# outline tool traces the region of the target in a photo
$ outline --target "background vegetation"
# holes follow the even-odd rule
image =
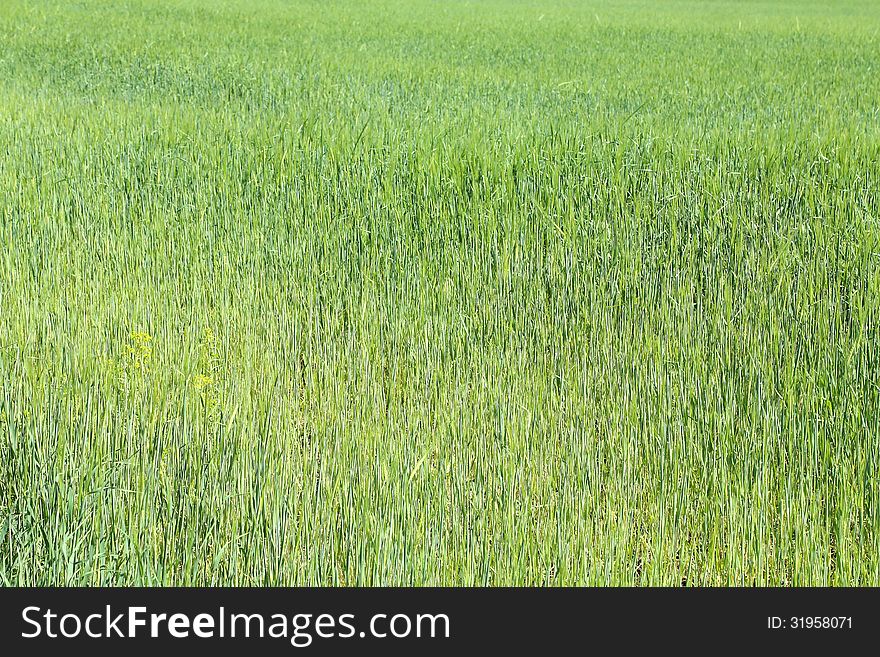
[[[0,7],[0,577],[5,584],[665,584],[880,584],[880,350],[877,343],[880,302],[880,4],[872,1],[408,1],[154,0],[59,2],[5,0]]]

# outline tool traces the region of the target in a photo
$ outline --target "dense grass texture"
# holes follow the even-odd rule
[[[0,4],[0,581],[5,584],[638,585],[880,585],[880,213],[880,3],[869,0],[705,1],[152,0],[59,2],[6,0]]]

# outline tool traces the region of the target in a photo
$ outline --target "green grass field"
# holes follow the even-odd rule
[[[53,2],[4,1],[0,6],[0,583],[16,584],[661,585],[879,585],[880,576],[880,3],[872,1],[407,1],[157,0]]]

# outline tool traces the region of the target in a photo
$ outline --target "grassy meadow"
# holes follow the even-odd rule
[[[871,0],[358,1],[212,0],[3,1],[0,5],[0,583],[7,585],[683,585],[880,585],[880,4]]]

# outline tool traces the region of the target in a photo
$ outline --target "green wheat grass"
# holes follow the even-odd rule
[[[411,1],[153,0],[59,2],[6,0],[0,6],[0,582],[9,585],[294,585],[880,585],[880,189],[880,4],[872,1]]]

